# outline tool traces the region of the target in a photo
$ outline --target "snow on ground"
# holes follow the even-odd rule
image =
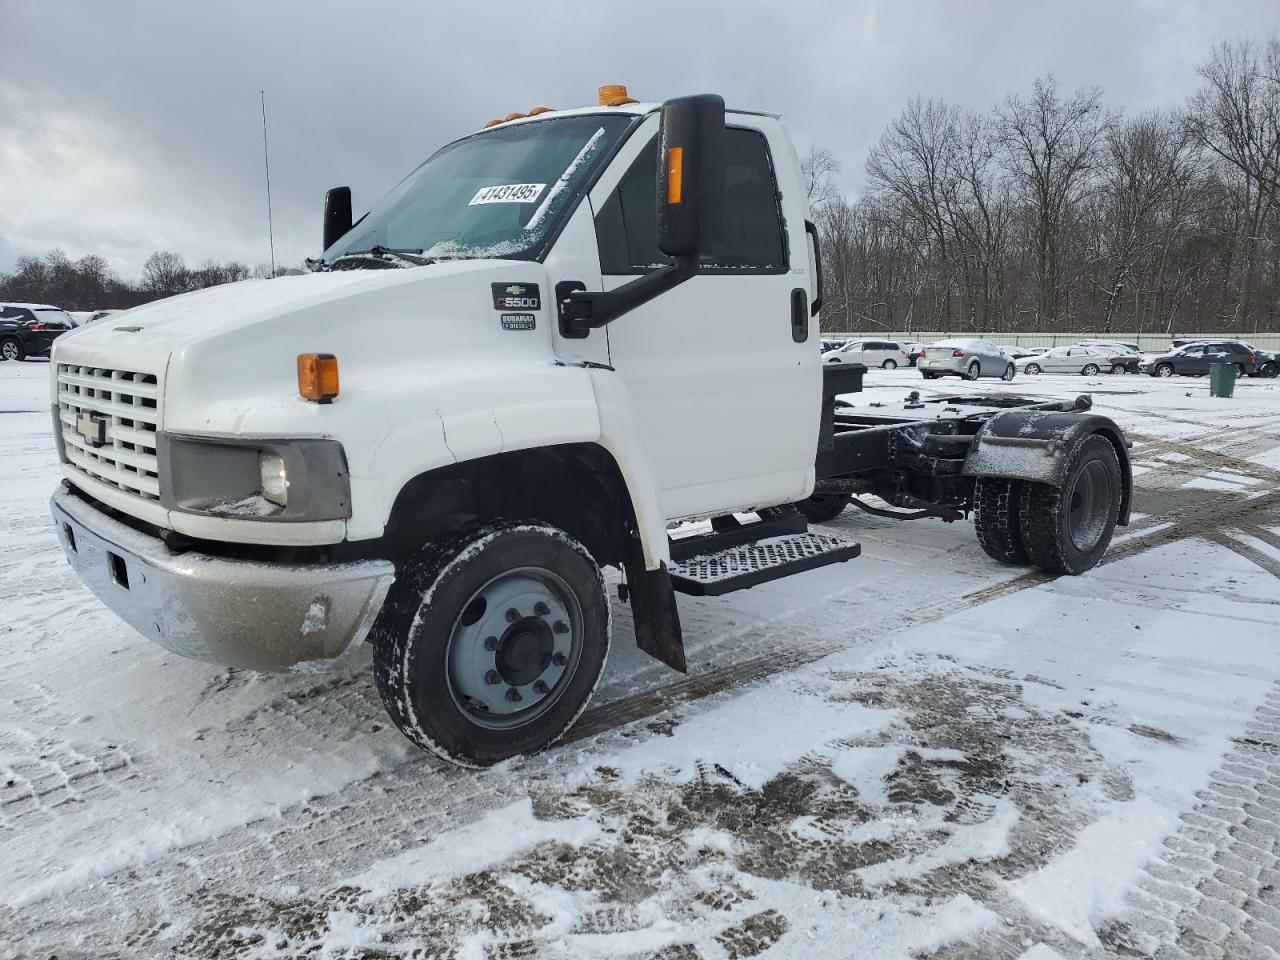
[[[1135,439],[1135,515],[1103,565],[1082,577],[1054,579],[992,564],[975,544],[971,523],[895,523],[848,511],[829,528],[864,543],[862,558],[720,599],[681,598],[691,674],[677,677],[633,649],[628,607],[616,604],[614,648],[596,701],[563,746],[480,774],[437,766],[407,745],[384,719],[364,658],[345,673],[326,677],[254,675],[181,660],[145,642],[101,609],[64,564],[45,507],[55,479],[44,363],[0,364],[0,443],[8,508],[0,527],[0,591],[7,615],[0,646],[0,957],[648,957],[1069,958],[1101,956],[1274,956],[1280,949],[1280,493],[1280,381],[1242,380],[1232,401],[1209,398],[1205,379],[1022,377],[1012,383],[923,382],[913,371],[872,371],[853,403],[874,412],[897,412],[910,389],[928,396],[1012,394],[1065,398],[1086,392]]]

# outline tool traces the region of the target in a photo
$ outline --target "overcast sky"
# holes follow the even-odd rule
[[[911,96],[939,97],[982,110],[1052,70],[1065,88],[1100,85],[1110,106],[1131,111],[1180,104],[1197,84],[1195,68],[1217,38],[1280,32],[1279,0],[1052,2],[1041,0],[702,2],[415,2],[83,0],[0,0],[0,271],[10,270],[16,256],[61,247],[71,256],[101,253],[124,278],[137,278],[150,251],[180,251],[193,266],[209,257],[256,263],[268,260],[259,89],[266,90],[277,262],[291,265],[318,251],[323,191],[332,185],[351,184],[358,214],[438,146],[512,111],[591,104],[602,83],[625,83],[638,100],[655,100],[695,92],[721,92],[730,105],[782,113],[802,151],[813,141],[831,147],[843,164],[844,188],[856,195],[867,149]]]

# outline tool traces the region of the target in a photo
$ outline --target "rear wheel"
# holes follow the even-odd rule
[[[1081,372],[1085,376],[1095,376],[1100,373],[1100,369],[1098,365],[1093,363],[1089,363],[1084,366]]]
[[[839,516],[849,504],[851,499],[851,494],[838,494],[814,494],[804,500],[795,503],[796,509],[811,523],[824,523],[829,522]]]
[[[989,556],[1003,564],[1026,565],[1030,563],[1023,541],[1020,521],[1018,513],[1025,482],[991,477],[980,477],[976,479],[974,495],[974,521],[978,542]]]
[[[20,342],[16,338],[10,337],[0,341],[0,359],[6,360],[19,361],[25,359],[25,353]]]
[[[464,766],[480,767],[547,747],[568,729],[585,706],[604,666],[610,638],[610,609],[600,571],[584,547],[562,530],[541,523],[495,522],[468,524],[421,550],[400,572],[372,632],[376,684],[391,719],[406,737],[440,758]]]
[[[1238,377],[1247,377],[1247,371],[1246,366],[1242,363],[1237,363],[1236,365]]]
[[[890,358],[883,361],[882,366],[883,369],[896,369],[898,364],[894,359]]]
[[[1092,568],[1103,556],[1111,540],[1119,513],[1122,491],[1121,471],[1115,448],[1106,437],[1095,433],[1077,445],[1070,458],[1061,488],[1041,483],[1026,483],[1021,494],[1020,517],[1023,543],[1029,558],[1035,565],[1053,573],[1080,574]]]
[[[1016,371],[1013,364],[1008,364],[1001,380],[1008,381],[1012,381],[1015,377]]]
[[[1024,373],[1031,375],[1037,375],[1042,372],[1042,368],[1037,363],[1028,363],[1024,369]]]
[[[978,361],[973,361],[968,367],[965,374],[965,379],[972,381],[974,381],[978,379],[980,375],[980,365]]]

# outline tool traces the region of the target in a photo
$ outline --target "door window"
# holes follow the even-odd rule
[[[723,236],[720,249],[702,259],[703,271],[717,273],[784,273],[788,268],[783,222],[779,205],[779,194],[766,139],[757,131],[731,127],[726,130],[726,187]],[[672,262],[658,247],[656,198],[657,192],[657,142],[655,137],[639,154],[597,216],[597,230],[603,274],[643,273]]]

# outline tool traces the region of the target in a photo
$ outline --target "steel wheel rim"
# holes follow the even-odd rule
[[[446,651],[446,679],[449,692],[459,710],[475,725],[492,730],[508,730],[528,725],[543,716],[557,703],[571,681],[582,658],[584,629],[581,604],[565,580],[549,569],[533,567],[508,570],[484,584],[467,599],[452,627]]]
[[[18,349],[17,344],[12,341],[7,341],[0,347],[0,351],[7,360],[16,360],[18,357]]]
[[[1068,526],[1071,539],[1076,548],[1082,552],[1088,552],[1096,547],[1105,531],[1111,510],[1111,477],[1103,461],[1094,459],[1087,462],[1076,478],[1067,494],[1068,508]]]

